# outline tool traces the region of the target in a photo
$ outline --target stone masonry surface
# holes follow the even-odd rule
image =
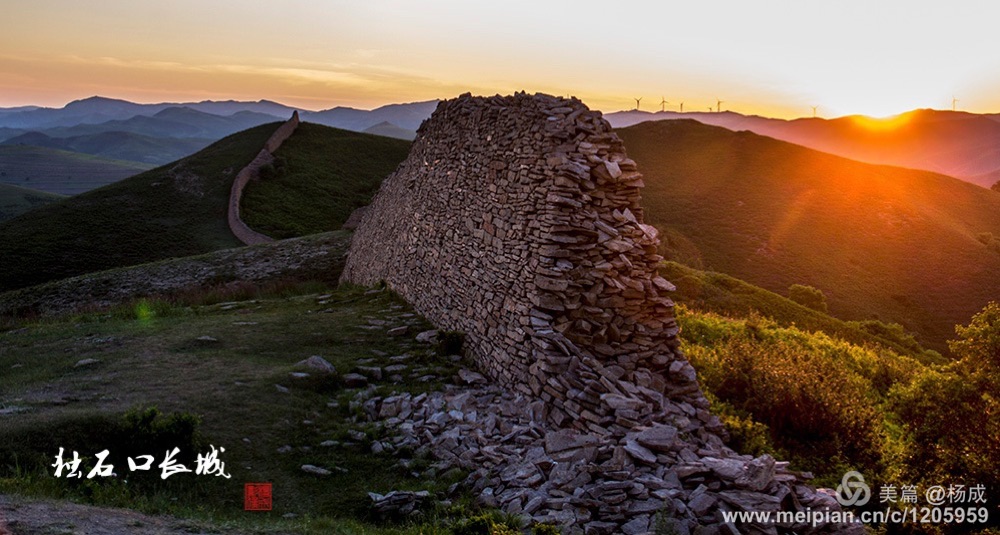
[[[388,178],[358,225],[341,281],[370,285],[383,281],[440,328],[466,333],[466,349],[482,371],[507,390],[538,401],[538,419],[569,442],[610,444],[610,455],[643,456],[642,463],[694,462],[699,459],[730,459],[746,471],[758,469],[723,445],[724,430],[698,386],[695,371],[679,350],[679,330],[668,295],[675,287],[657,275],[657,230],[644,223],[639,197],[644,178],[607,122],[578,100],[520,93],[507,97],[474,97],[466,95],[440,103],[434,115],[421,126],[408,159]],[[725,502],[717,492],[737,489],[723,479],[709,477],[696,481],[706,488],[682,496],[698,501],[692,525],[717,525]],[[803,495],[805,487],[793,478],[767,479],[766,484],[739,492],[760,493],[770,504],[776,496]],[[597,507],[588,521],[623,527],[630,519],[627,505]],[[631,474],[613,473],[594,479],[589,463],[576,463],[592,484],[603,484]],[[645,454],[649,451],[687,451],[686,458]],[[641,434],[640,448],[624,449]],[[541,472],[542,480],[552,477],[551,466]]]

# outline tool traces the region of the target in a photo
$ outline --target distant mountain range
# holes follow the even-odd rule
[[[296,109],[271,101],[210,101],[178,103],[139,104],[123,100],[100,97],[91,97],[72,102],[61,108],[26,106],[0,109],[0,182],[62,194],[74,195],[116,181],[150,167],[175,161],[205,148],[217,140],[252,127],[287,119]],[[420,124],[437,107],[437,100],[407,104],[393,104],[368,111],[345,107],[319,111],[299,111],[302,120],[343,129],[408,140],[413,139]]]
[[[833,119],[814,118],[785,120],[743,115],[732,112],[713,113],[699,112],[693,113],[626,111],[605,114],[608,121],[618,129],[646,121],[688,119],[737,131],[745,130],[822,151],[868,163],[885,164],[933,171],[951,176],[989,188],[1000,179],[1000,114],[982,114],[922,109],[909,112],[888,119],[876,119],[860,116],[850,116]]]
[[[242,122],[246,124],[240,130],[264,122],[287,119],[296,108],[270,101],[210,101],[178,103],[139,104],[123,100],[96,96],[71,102],[62,108],[47,108],[30,106],[14,108],[0,108],[0,140],[32,131],[42,132],[53,137],[65,137],[111,131],[125,131],[153,136],[217,138],[239,130],[227,131],[220,136],[216,130],[197,132],[198,128],[222,128],[220,118],[228,118],[230,124]],[[406,131],[415,131],[423,120],[429,117],[436,107],[438,100],[422,102],[386,105],[369,111],[342,106],[320,111],[299,110],[302,120],[353,131],[363,131],[384,122]],[[190,130],[162,124],[164,121],[186,123],[192,120],[197,128]]]
[[[737,131],[745,130],[867,163],[888,164],[946,174],[988,188],[1000,179],[1000,115],[930,110],[918,110],[885,120],[857,116],[784,120],[728,112],[708,113],[645,112],[633,110],[605,114],[616,129],[647,121],[688,119]],[[34,107],[0,108],[0,143],[38,146],[154,165],[164,164],[190,154],[223,137],[253,126],[286,119],[295,109],[273,101],[215,101],[145,104],[92,96],[57,108]],[[387,105],[369,111],[342,106],[320,111],[299,110],[301,120],[338,128],[404,139],[413,139],[421,122],[431,115],[439,101]]]

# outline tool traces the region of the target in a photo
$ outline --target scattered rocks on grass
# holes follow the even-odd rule
[[[317,355],[313,355],[308,358],[298,362],[295,366],[308,368],[317,372],[335,374],[336,370],[332,364],[322,357]]]
[[[416,341],[421,343],[432,344],[436,342],[438,338],[439,331],[435,330],[427,330],[420,333],[416,335]]]
[[[308,473],[320,476],[327,476],[333,474],[330,470],[313,465],[309,464],[301,465],[301,470]]]

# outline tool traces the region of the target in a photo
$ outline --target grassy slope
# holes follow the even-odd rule
[[[276,238],[285,238],[339,229],[354,209],[368,204],[378,189],[381,182],[408,154],[410,142],[337,129],[310,123],[302,123],[293,135],[277,152],[276,172],[262,180],[249,184],[243,196],[242,215],[247,224],[256,230]]]
[[[453,478],[410,475],[427,468],[429,462],[417,458],[407,471],[389,457],[370,453],[369,440],[381,435],[372,426],[351,423],[353,394],[337,381],[290,379],[296,361],[321,354],[344,375],[360,365],[387,366],[392,355],[410,354],[405,384],[382,383],[378,390],[419,392],[442,387],[440,381],[420,382],[414,379],[430,372],[447,379],[457,371],[454,364],[408,337],[387,337],[384,330],[397,325],[409,325],[412,334],[430,326],[392,295],[347,288],[320,295],[277,297],[229,304],[188,306],[157,304],[146,307],[121,307],[112,314],[65,317],[0,334],[0,368],[11,371],[0,376],[0,406],[26,409],[0,428],[0,492],[20,492],[81,499],[87,502],[209,519],[247,528],[281,527],[295,533],[383,532],[370,525],[359,526],[369,501],[365,493],[412,489],[445,490]],[[226,448],[220,457],[232,479],[183,474],[140,488],[137,481],[126,487],[112,478],[89,483],[54,479],[46,465],[61,445],[88,455],[116,446],[95,433],[73,434],[83,419],[105,422],[136,406],[156,406],[166,413],[187,412],[201,417],[199,430],[205,443]],[[274,512],[247,516],[242,507],[243,483],[264,480],[274,485]],[[303,463],[346,470],[321,479],[300,471]],[[91,357],[101,362],[87,367],[74,367],[74,362]],[[428,533],[432,530],[388,529],[384,532]],[[347,432],[360,430],[368,436],[360,442]],[[367,318],[382,320],[389,326],[372,326]],[[20,469],[6,463],[17,453]],[[284,513],[296,513],[298,520],[281,520]],[[341,446],[319,446],[326,440],[340,441]],[[290,393],[279,392],[276,383],[290,388]],[[198,341],[201,336],[212,336],[217,342]],[[290,453],[276,452],[288,444]]]
[[[677,302],[697,311],[718,314],[734,318],[751,318],[758,315],[772,319],[780,326],[793,327],[806,332],[822,332],[829,336],[862,346],[880,345],[894,352],[928,363],[940,363],[943,359],[937,353],[926,351],[914,341],[904,336],[895,336],[882,332],[874,333],[864,329],[856,322],[846,322],[796,303],[785,297],[724,274],[700,271],[676,262],[666,262],[660,269],[660,274],[677,286],[677,291],[670,296]]]
[[[211,143],[211,139],[201,139],[154,137],[128,132],[109,132],[66,138],[54,138],[36,131],[4,141],[1,145],[29,145],[71,151],[108,158],[157,165],[166,164],[201,150]]]
[[[632,156],[638,162],[647,182],[642,201],[649,221],[671,234],[680,234],[706,266],[782,294],[794,283],[812,285],[826,293],[832,314],[840,317],[894,321],[921,335],[925,345],[942,351],[956,324],[965,322],[1000,292],[1000,283],[994,274],[1000,270],[1000,253],[978,240],[984,231],[1000,237],[1000,195],[935,173],[859,163],[746,132],[734,132],[689,121],[659,121],[618,130]]]
[[[151,165],[110,159],[79,153],[41,147],[14,145],[16,146],[0,146],[0,182],[58,194],[73,195],[94,189],[120,180],[150,168]]]
[[[0,225],[1,291],[28,286],[84,273],[174,257],[187,256],[240,245],[229,230],[226,218],[228,196],[234,175],[255,156],[277,125],[267,124],[230,136],[187,158],[88,193],[33,211]]]
[[[56,202],[64,198],[63,196],[55,194],[4,184],[0,184],[0,223],[26,212],[39,207]]]

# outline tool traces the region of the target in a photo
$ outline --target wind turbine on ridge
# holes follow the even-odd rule
[[[665,105],[669,103],[669,102],[664,99],[666,98],[661,96],[661,112],[665,112]]]
[[[952,101],[952,111],[957,111],[957,104],[959,101],[959,99],[958,99],[953,96]]]
[[[638,97],[640,98],[634,98],[634,99],[636,102],[636,106],[635,110],[637,111],[639,110],[640,102],[641,101],[643,97]]]
[[[725,102],[723,101],[722,101],[717,98],[717,103],[716,112],[719,113],[721,112],[721,104]]]
[[[817,116],[817,110],[819,106],[811,106],[811,107],[813,111],[813,118],[816,118]]]
[[[680,113],[683,113],[684,109],[684,101],[680,102]]]

